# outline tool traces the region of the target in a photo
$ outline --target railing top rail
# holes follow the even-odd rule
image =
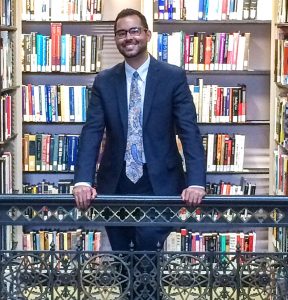
[[[205,196],[200,205],[223,204],[228,204],[229,206],[240,205],[256,205],[267,206],[284,205],[288,207],[288,196],[245,196],[247,195],[239,196],[224,196]],[[24,204],[37,204],[56,205],[69,205],[74,204],[74,200],[73,195],[61,194],[2,194],[0,197],[0,206],[19,203]],[[124,205],[125,204],[138,204],[138,205],[151,203],[156,204],[166,204],[169,200],[169,205],[173,204],[177,205],[181,204],[185,205],[180,196],[139,196],[117,195],[98,195],[96,200],[93,203],[93,205],[102,204],[106,202],[111,206],[111,203]]]
[[[91,224],[95,225],[128,226],[152,226],[159,224],[169,226],[188,224],[193,225],[193,228],[210,225],[213,226],[227,226],[229,223],[229,228],[233,226],[256,226],[260,227],[281,226],[288,226],[288,197],[282,196],[206,196],[200,205],[194,206],[190,206],[181,200],[180,196],[134,196],[100,195],[87,210],[77,210],[73,195],[52,195],[10,194],[8,195],[0,195],[0,225],[8,225],[12,224],[16,225],[39,224],[54,225],[59,222],[69,225],[76,223],[87,225]]]

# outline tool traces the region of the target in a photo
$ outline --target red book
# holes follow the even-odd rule
[[[283,47],[283,82],[281,83],[285,84],[288,84],[288,40],[284,40]]]
[[[204,60],[205,70],[210,70],[210,65],[212,53],[212,37],[210,36],[206,36],[205,39],[205,49]]]
[[[181,232],[181,251],[186,251],[188,250],[186,246],[186,241],[188,233],[187,229],[183,229],[182,227]]]
[[[253,252],[254,246],[254,236],[253,232],[251,232],[249,233],[248,242],[248,250],[249,252]]]
[[[6,95],[5,100],[6,104],[5,102],[6,109],[5,107],[6,127],[6,132],[5,137],[6,139],[11,137],[11,106],[11,97],[10,95]]]
[[[184,64],[185,70],[189,70],[189,61],[190,45],[190,36],[189,34],[185,34],[184,43]]]
[[[71,38],[71,68],[72,72],[76,72],[76,43],[77,39],[75,35],[72,35]]]
[[[228,4],[228,0],[222,0],[222,13],[221,20],[226,20],[227,18],[227,12]]]
[[[51,63],[52,71],[60,71],[61,57],[61,41],[62,27],[62,23],[51,23]]]

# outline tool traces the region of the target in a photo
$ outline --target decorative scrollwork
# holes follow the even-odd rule
[[[275,256],[264,255],[252,256],[247,255],[245,262],[241,267],[240,271],[241,293],[245,299],[252,299],[250,300],[259,299],[263,300],[276,299],[283,299],[277,289],[278,282],[285,278],[287,282],[288,274],[288,266],[284,262],[284,261]]]
[[[6,289],[1,293],[6,295],[6,299],[27,299],[36,300],[45,299],[49,291],[49,284],[50,272],[48,262],[49,264],[49,259],[43,254],[36,255],[28,253],[21,253],[10,256],[8,254],[3,262],[2,271],[1,277],[2,279],[1,285]]]
[[[81,270],[80,280],[84,294],[90,299],[98,300],[109,299],[109,300],[124,299],[123,297],[127,296],[130,288],[130,271],[129,267],[128,256],[122,255],[124,256],[109,254],[101,254],[90,257],[90,259],[85,262]]]
[[[54,296],[55,300],[78,300],[77,292],[79,288],[79,279],[78,270],[80,263],[79,259],[79,255],[72,253],[67,253],[56,252],[53,256],[53,268],[52,275]]]
[[[135,299],[147,300],[150,299],[157,299],[156,296],[158,286],[157,271],[157,256],[152,254],[135,254],[133,257],[134,266],[133,271],[133,283],[134,281],[133,290],[134,291],[133,295]]]
[[[177,254],[167,259],[167,261],[163,265],[161,272],[160,279],[160,283],[163,295],[169,299],[178,299],[177,297],[182,300],[206,299],[209,294],[209,280],[210,276],[209,265],[206,258],[200,256],[196,256],[188,254]]]
[[[237,264],[236,257],[232,255],[222,254],[213,255],[212,266],[212,283],[213,299],[217,300],[228,299],[234,300],[236,298],[237,286]]]

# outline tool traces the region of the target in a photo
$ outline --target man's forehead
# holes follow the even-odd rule
[[[132,16],[128,16],[121,18],[118,19],[116,25],[117,26],[122,25],[120,26],[128,24],[131,25],[131,24],[137,26],[141,25],[141,20],[138,16],[134,15],[130,15]]]

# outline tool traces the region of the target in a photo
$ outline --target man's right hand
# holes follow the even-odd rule
[[[88,208],[91,204],[91,203],[95,198],[97,195],[96,189],[89,186],[83,185],[78,185],[73,188],[73,193],[76,203],[76,204],[79,209],[84,210]]]

